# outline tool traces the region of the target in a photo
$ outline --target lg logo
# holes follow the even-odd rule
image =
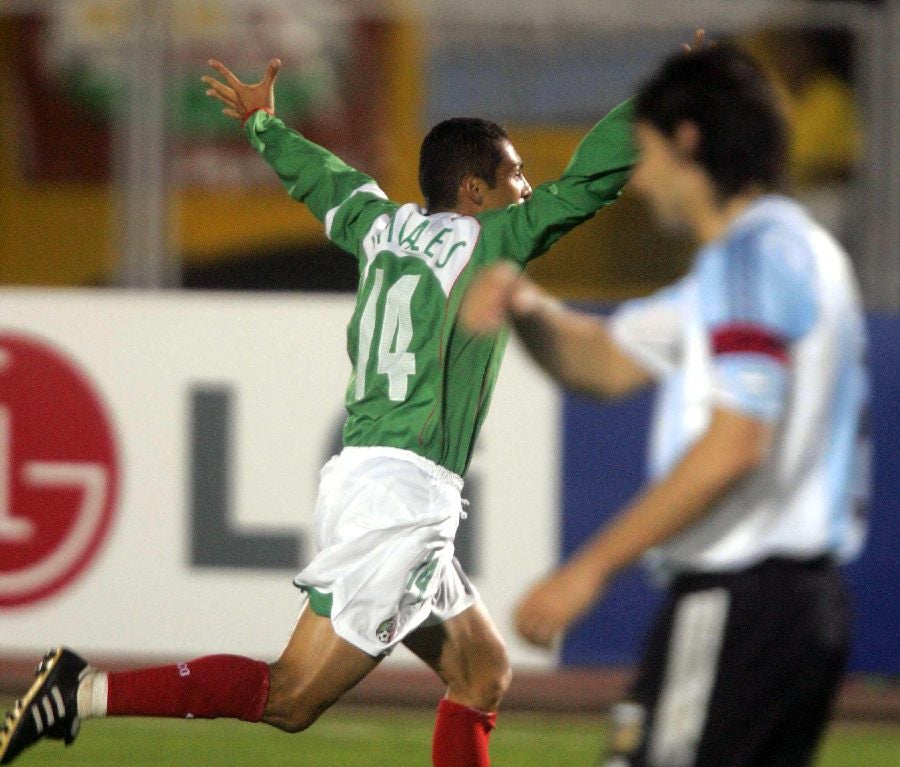
[[[93,559],[109,530],[115,508],[119,474],[116,444],[108,413],[90,381],[67,356],[39,340],[16,334],[0,334],[0,607],[26,604],[50,596],[76,578]]]
[[[74,582],[94,560],[110,530],[117,507],[121,478],[120,452],[111,414],[92,379],[69,354],[38,338],[16,333],[0,333],[0,608],[28,605],[53,595]],[[182,476],[188,476],[187,560],[192,567],[296,571],[314,554],[303,530],[291,525],[280,531],[243,530],[234,520],[232,486],[235,473],[233,444],[236,439],[232,413],[237,395],[229,385],[189,385],[189,420],[186,431],[189,464]],[[456,541],[457,555],[470,574],[478,575],[477,536],[478,484],[477,469],[467,477],[465,494],[477,512],[461,525]],[[323,461],[340,450],[341,418],[335,402],[335,426],[327,444],[317,447]],[[298,424],[299,449],[309,449]],[[128,457],[133,462],[145,460],[137,448]],[[155,513],[142,507],[136,498],[137,513]]]

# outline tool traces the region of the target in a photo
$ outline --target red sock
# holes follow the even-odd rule
[[[137,716],[203,718],[229,717],[257,723],[262,717],[267,702],[269,690],[269,671],[266,663],[231,654],[202,657],[185,663],[154,668],[108,674],[107,716]]]
[[[496,714],[461,705],[445,698],[439,704],[432,745],[432,767],[490,767],[488,750],[489,735],[495,726]]]

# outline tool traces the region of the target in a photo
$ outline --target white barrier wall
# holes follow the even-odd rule
[[[278,654],[293,625],[301,599],[290,581],[300,562],[311,557],[311,516],[318,471],[338,438],[348,366],[343,333],[353,305],[348,297],[0,290],[0,652],[39,654],[61,641],[87,654],[181,656],[231,651],[268,659]],[[512,636],[508,617],[517,594],[554,562],[557,545],[559,397],[512,342],[464,494],[472,494],[469,556],[474,579],[506,639],[515,664],[541,665],[553,659],[524,649]]]

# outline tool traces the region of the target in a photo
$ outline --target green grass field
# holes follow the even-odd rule
[[[15,764],[24,767],[61,764],[70,767],[142,767],[152,765],[187,767],[249,767],[312,765],[316,767],[372,767],[382,765],[401,767],[428,767],[433,712],[402,709],[363,709],[339,705],[304,734],[286,735],[268,727],[229,721],[182,721],[138,719],[105,720],[87,723],[76,744],[66,750],[59,742],[41,743],[29,750]],[[493,764],[499,767],[593,767],[606,729],[602,718],[590,716],[509,712],[502,714],[492,741]],[[900,763],[900,725],[834,724],[829,732],[815,767],[897,767]]]

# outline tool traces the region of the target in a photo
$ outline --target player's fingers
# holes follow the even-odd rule
[[[228,84],[233,87],[242,83],[227,67],[220,62],[214,59],[210,59],[208,62],[210,66],[220,73],[225,79]]]
[[[272,58],[267,66],[263,81],[265,84],[270,85],[275,81],[281,66],[281,60],[277,58]]]
[[[489,268],[488,272],[491,276],[492,280],[501,285],[510,286],[520,277],[520,269],[512,264],[504,261]]]
[[[482,289],[474,292],[466,303],[466,310],[463,320],[469,330],[478,333],[487,333],[495,331],[503,324],[505,317],[505,309],[501,304],[500,296],[487,290],[488,286],[481,286]]]
[[[487,270],[486,270],[481,288],[481,302],[485,319],[493,326],[489,329],[495,330],[499,328],[506,319],[512,293],[519,276],[518,270],[508,264],[500,264]]]
[[[460,321],[468,331],[479,334],[494,332],[502,325],[505,319],[506,304],[502,290],[495,285],[488,274],[484,274],[476,279],[467,291],[462,303],[459,314]]]
[[[705,28],[696,28],[694,35],[693,43],[683,43],[680,47],[683,52],[688,53],[702,49],[705,45]]]
[[[234,89],[225,84],[213,77],[205,76],[200,80],[209,87],[208,88],[228,100],[232,101],[236,101],[236,94]],[[207,90],[207,95],[214,95]]]
[[[239,109],[239,102],[235,99],[227,98],[209,88],[206,92],[206,95],[219,101],[227,106],[235,109]]]
[[[222,113],[229,117],[236,119],[242,120],[244,116],[234,109],[229,107],[227,107],[222,110]]]
[[[238,110],[240,109],[240,104],[236,99],[228,98],[224,96],[212,89],[208,89],[205,93],[206,95],[219,101],[225,105],[226,107]]]

